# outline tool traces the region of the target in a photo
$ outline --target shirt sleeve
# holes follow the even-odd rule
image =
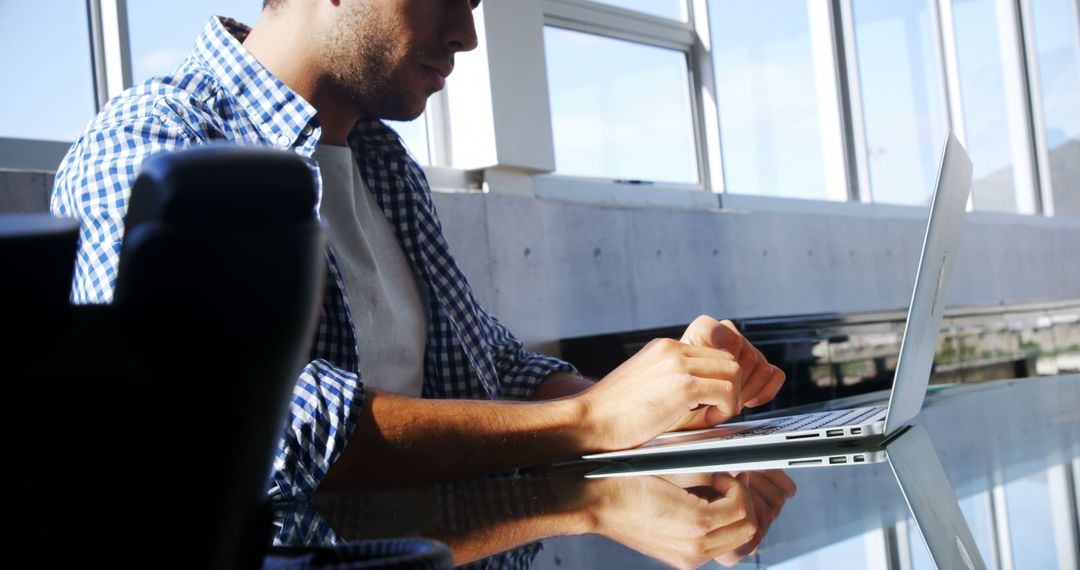
[[[112,298],[116,280],[118,259],[124,230],[123,220],[134,181],[143,160],[152,154],[175,149],[192,142],[191,136],[165,113],[149,113],[144,116],[90,126],[69,150],[57,172],[50,204],[51,211],[56,215],[80,219],[80,235],[71,298],[73,303],[109,303]]]
[[[514,400],[530,400],[540,383],[553,372],[562,371],[578,375],[577,369],[567,362],[553,357],[525,350],[522,341],[517,338],[491,314],[479,306],[481,313],[487,322],[493,360],[500,377],[504,398]]]

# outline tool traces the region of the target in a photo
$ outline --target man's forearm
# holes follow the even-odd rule
[[[527,402],[419,399],[369,391],[350,441],[323,481],[320,491],[407,485],[448,479],[577,455],[590,450],[595,444],[589,440],[593,432],[587,424],[582,404],[571,398],[542,402]]]
[[[556,371],[545,377],[538,386],[531,400],[536,401],[551,400],[577,394],[594,385],[595,381],[568,372]]]

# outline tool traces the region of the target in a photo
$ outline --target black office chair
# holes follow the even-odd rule
[[[324,238],[315,213],[316,196],[312,171],[300,157],[284,151],[228,145],[202,147],[149,157],[132,189],[112,305],[68,306],[74,252],[73,222],[57,220],[57,238],[0,250],[0,263],[19,269],[3,256],[22,256],[34,269],[4,274],[6,287],[20,286],[20,293],[4,291],[5,307],[27,305],[16,325],[6,318],[4,328],[18,333],[18,351],[33,352],[32,358],[3,358],[23,365],[5,367],[8,419],[15,434],[11,488],[19,491],[15,511],[32,523],[19,532],[32,545],[66,544],[65,549],[48,551],[70,561],[105,557],[111,565],[168,565],[182,560],[210,568],[258,568],[272,532],[266,494],[274,453],[298,374],[306,362],[325,280]],[[121,526],[85,524],[105,512]],[[65,263],[41,263],[58,255],[42,248],[66,249]],[[40,296],[49,302],[26,304]],[[26,334],[41,329],[54,335]]]
[[[287,151],[217,144],[159,155],[147,159],[131,191],[112,304],[70,306],[68,300],[74,264],[77,222],[43,216],[0,217],[0,303],[9,340],[0,362],[10,439],[4,489],[16,491],[7,511],[19,529],[8,541],[40,554],[40,560],[55,565],[100,561],[107,566],[237,568],[281,567],[448,568],[452,562],[447,547],[432,541],[390,541],[307,548],[270,548],[273,516],[266,495],[276,443],[286,418],[297,376],[308,358],[326,276],[323,233],[315,214],[316,196],[312,171],[302,159]]]
[[[46,358],[57,346],[57,340],[66,330],[70,316],[69,295],[74,268],[79,225],[75,219],[54,217],[48,214],[2,214],[0,218],[0,319],[3,329],[3,340],[0,346],[0,375],[15,374]]]

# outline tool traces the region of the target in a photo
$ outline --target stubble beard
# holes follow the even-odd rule
[[[362,4],[356,8],[357,12],[336,23],[327,35],[327,61],[330,77],[347,98],[355,104],[364,117],[395,120],[413,120],[423,111],[423,103],[416,103],[417,94],[409,92],[401,80],[395,79],[396,63],[408,64],[408,60],[402,61],[408,54],[395,55],[389,27],[380,25],[376,14],[367,6]],[[357,25],[349,25],[349,20]]]

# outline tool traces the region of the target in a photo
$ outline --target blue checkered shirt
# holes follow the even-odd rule
[[[321,133],[314,108],[267,70],[241,45],[249,29],[233,20],[215,17],[209,21],[188,58],[170,75],[151,79],[115,97],[93,120],[70,149],[57,172],[51,203],[53,213],[82,219],[72,298],[75,303],[111,302],[123,232],[123,220],[132,185],[143,160],[151,154],[219,140],[291,149],[308,160],[321,193],[321,180],[312,155]],[[446,244],[424,173],[407,152],[396,134],[378,120],[359,122],[347,137],[360,171],[391,224],[406,255],[429,291],[429,320],[424,368],[423,397],[475,399],[529,399],[543,378],[557,370],[574,371],[566,362],[526,351],[521,342],[478,303]],[[364,394],[355,330],[342,279],[332,249],[327,247],[328,279],[309,363],[301,371],[293,393],[288,422],[277,448],[269,492],[274,499],[304,499],[314,492],[347,443],[361,411]]]

